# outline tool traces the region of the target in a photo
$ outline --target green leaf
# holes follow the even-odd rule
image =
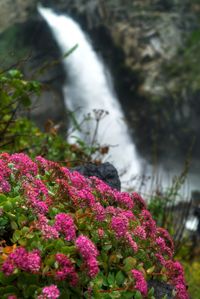
[[[0,287],[0,295],[11,294],[16,294],[18,292],[16,287],[15,287],[11,285],[3,287]]]
[[[34,295],[38,289],[38,285],[29,285],[25,288],[24,289],[24,294],[26,298],[33,298]]]
[[[108,275],[107,279],[108,283],[111,287],[113,286],[115,282],[115,278],[114,273],[111,273],[111,271]]]
[[[118,271],[115,278],[117,285],[119,286],[123,285],[124,281],[125,281],[125,277],[122,271]]]
[[[18,226],[16,222],[15,221],[11,221],[10,224],[11,224],[11,228],[14,230],[17,230],[18,228]]]
[[[12,281],[16,279],[16,275],[12,275],[8,276],[4,275],[3,272],[0,272],[0,284],[3,285],[10,285],[8,284],[12,283]]]
[[[103,250],[108,251],[112,248],[112,245],[111,244],[103,246]]]
[[[134,296],[135,292],[128,291],[124,291],[126,292],[123,292],[122,297],[122,299],[131,299],[136,298]]]
[[[135,299],[143,299],[142,294],[138,291],[136,291],[134,298]]]
[[[154,295],[154,288],[152,286],[151,288],[148,292],[148,296],[150,297]]]
[[[13,206],[11,202],[7,200],[4,205],[3,207],[4,211],[5,211],[7,212],[12,211]]]
[[[15,69],[11,69],[13,70],[9,70],[8,74],[13,78],[20,78],[21,80],[22,76],[21,72]]]
[[[124,267],[123,267],[126,272],[130,271],[130,270],[134,269],[137,261],[135,258],[131,257],[128,257],[124,259]]]
[[[22,232],[21,234],[21,230],[16,230],[13,234],[12,239],[14,244],[15,243],[20,239]]]
[[[75,253],[77,249],[76,248],[75,246],[65,246],[60,249],[62,253],[67,254],[71,254]]]
[[[0,204],[6,201],[7,201],[7,197],[3,194],[0,194]]]

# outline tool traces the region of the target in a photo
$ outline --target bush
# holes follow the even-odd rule
[[[188,298],[182,267],[179,262],[173,261],[173,243],[167,231],[161,228],[157,227],[142,198],[136,193],[131,194],[114,190],[96,177],[86,178],[75,171],[71,172],[67,168],[39,156],[33,161],[23,153],[10,155],[3,152],[0,156],[0,232],[1,238],[0,263],[1,267],[0,278],[0,294],[1,298],[98,298],[153,298],[153,288],[148,289],[148,281],[153,280],[167,283],[173,286],[174,297],[181,299]]]

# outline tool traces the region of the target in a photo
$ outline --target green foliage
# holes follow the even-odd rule
[[[14,69],[0,74],[0,151],[15,152],[25,152],[34,157],[38,155],[41,155],[49,159],[56,161],[68,161],[70,166],[86,162],[92,160],[91,156],[94,152],[98,152],[99,148],[94,145],[88,146],[84,141],[78,140],[76,145],[70,145],[58,134],[54,128],[54,124],[50,122],[49,130],[45,133],[40,130],[34,123],[25,117],[25,113],[31,108],[31,96],[40,94],[41,86],[39,82],[25,80],[21,72]]]

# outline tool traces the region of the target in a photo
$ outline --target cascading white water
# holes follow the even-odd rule
[[[129,135],[128,130],[121,107],[112,89],[112,86],[108,77],[108,72],[100,59],[93,49],[89,40],[80,27],[73,19],[66,15],[56,15],[51,9],[39,7],[39,11],[50,27],[55,38],[63,54],[65,54],[76,45],[78,45],[77,49],[73,52],[64,60],[64,64],[68,79],[64,91],[67,108],[75,112],[76,119],[80,122],[86,114],[90,113],[95,109],[102,109],[110,113],[101,120],[96,137],[98,143],[102,145],[110,145],[109,155],[110,161],[114,163],[118,170],[128,169],[124,177],[127,181],[131,175],[139,174],[141,169],[139,159],[136,153],[135,147]],[[82,131],[72,135],[74,135],[90,142],[85,134],[86,126]],[[94,133],[95,127],[95,122],[89,121],[90,132]]]

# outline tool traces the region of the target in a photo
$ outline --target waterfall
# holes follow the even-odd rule
[[[127,170],[122,179],[127,180],[133,175],[139,174],[141,170],[140,162],[133,142],[129,134],[127,125],[119,102],[113,90],[111,76],[100,58],[92,47],[92,44],[88,37],[82,30],[79,25],[70,17],[66,15],[58,15],[48,8],[38,7],[39,11],[50,27],[54,37],[64,55],[77,44],[77,48],[63,61],[67,76],[67,82],[63,89],[67,108],[74,112],[76,118],[79,123],[83,120],[83,116],[89,113],[92,115],[92,111],[102,109],[109,113],[100,121],[96,136],[96,141],[101,145],[109,145],[109,161],[115,165],[119,172],[127,168]],[[73,134],[73,138],[81,138],[89,143],[94,141],[93,140],[96,123],[93,119],[81,125],[81,130]],[[89,125],[90,137],[87,133]],[[68,140],[72,142],[72,136]]]

